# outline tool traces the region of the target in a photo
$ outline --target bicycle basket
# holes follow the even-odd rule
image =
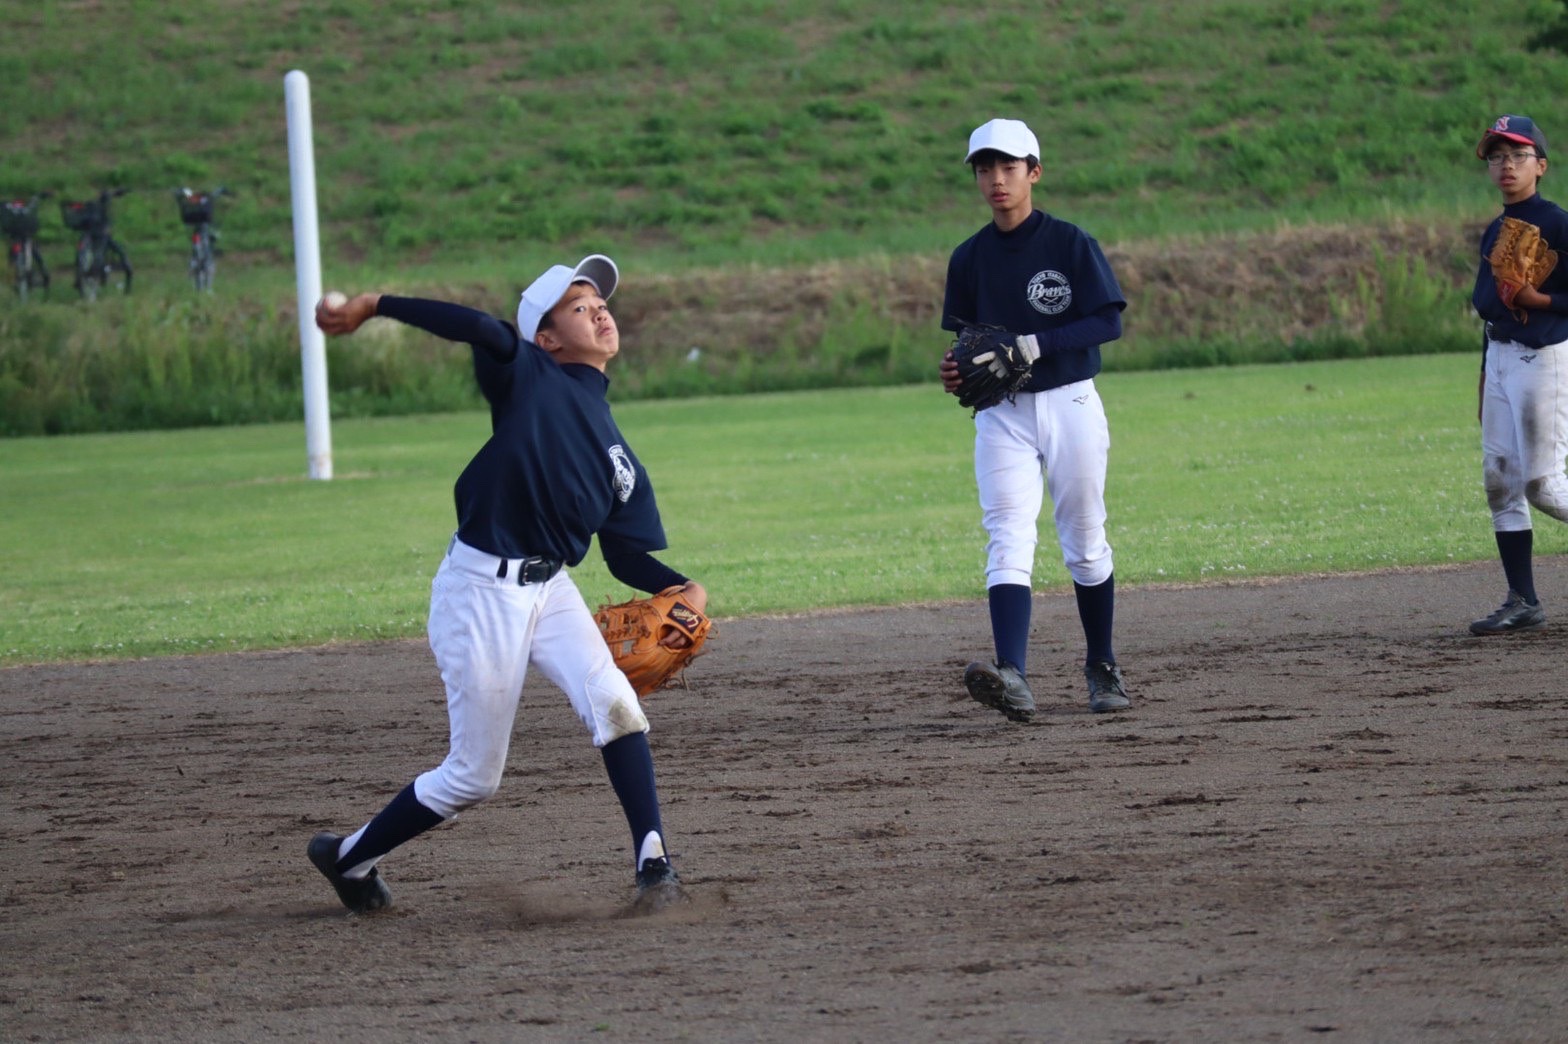
[[[86,231],[102,224],[102,209],[98,201],[61,201],[62,219],[67,228],[76,231]]]
[[[189,225],[197,225],[212,222],[215,202],[212,195],[208,193],[192,193],[188,195],[182,194],[176,196],[182,221]]]
[[[8,200],[0,204],[0,230],[11,236],[31,236],[39,231],[39,220],[36,208],[26,201]]]

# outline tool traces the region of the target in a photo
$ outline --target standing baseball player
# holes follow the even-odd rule
[[[1033,207],[1032,192],[1042,173],[1037,138],[1023,121],[993,118],[970,134],[966,157],[981,197],[991,209],[991,221],[952,253],[947,271],[942,326],[955,332],[967,324],[990,324],[1016,335],[1034,334],[1040,353],[1021,392],[975,415],[975,468],[983,524],[988,535],[986,575],[995,660],[968,664],[963,681],[972,698],[1016,721],[1029,722],[1037,707],[1026,679],[1033,565],[1044,493],[1049,492],[1060,550],[1071,577],[1087,646],[1084,670],[1092,712],[1120,711],[1130,706],[1113,648],[1114,586],[1112,552],[1106,538],[1104,492],[1110,439],[1107,421],[1094,379],[1101,366],[1100,345],[1119,338],[1125,299],[1096,241],[1078,227]],[[944,358],[940,371],[947,392],[958,394],[961,379],[951,350]]]
[[[442,764],[418,776],[367,824],[347,837],[320,832],[308,844],[308,856],[351,911],[372,911],[391,903],[376,863],[392,849],[496,793],[505,765],[514,717],[530,663],[564,691],[601,756],[631,830],[639,908],[655,908],[680,897],[678,878],[666,846],[644,713],[630,684],[614,662],[594,618],[563,566],[579,564],[596,533],[609,570],[621,582],[649,593],[678,585],[700,612],[707,602],[705,589],[651,557],[667,545],[649,477],[617,427],[606,399],[606,364],[619,353],[618,329],[606,305],[619,280],[612,260],[593,254],[573,267],[554,265],[522,293],[516,327],[478,311],[450,303],[369,293],[317,307],[316,322],[326,334],[349,335],[374,315],[390,318],[472,347],[476,377],[491,409],[492,434],[462,472],[454,486],[458,526],[433,582],[427,634],[447,692],[450,748]]]
[[[1540,629],[1547,622],[1534,585],[1532,563],[1533,541],[1531,506],[1561,521],[1568,521],[1568,333],[1568,271],[1559,263],[1536,285],[1514,264],[1507,244],[1541,240],[1541,250],[1568,250],[1568,212],[1538,195],[1538,183],[1548,169],[1546,138],[1530,117],[1504,114],[1483,135],[1476,149],[1502,198],[1503,210],[1481,235],[1479,267],[1471,302],[1485,323],[1479,397],[1484,486],[1508,591],[1498,610],[1469,624],[1472,634],[1491,635]]]

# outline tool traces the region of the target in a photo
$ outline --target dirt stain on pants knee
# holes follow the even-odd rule
[[[1546,476],[1527,481],[1525,488],[1525,494],[1528,502],[1542,512],[1560,521],[1568,521],[1568,490],[1559,476]]]
[[[1486,497],[1490,508],[1495,511],[1505,507],[1509,498],[1508,463],[1504,457],[1488,457],[1483,470],[1483,480]]]
[[[618,700],[611,706],[608,715],[612,733],[605,742],[610,742],[628,735],[648,731],[648,722],[635,698],[630,701]]]

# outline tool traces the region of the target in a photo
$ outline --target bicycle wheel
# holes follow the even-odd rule
[[[106,290],[119,294],[128,294],[131,288],[132,270],[124,251],[118,244],[111,239],[105,247],[102,261],[103,283]]]
[[[47,296],[51,281],[48,269],[42,255],[34,250],[30,250],[31,263],[30,267],[33,287],[44,291]]]
[[[215,270],[215,262],[210,244],[203,236],[193,242],[192,255],[190,262],[190,273],[195,289],[200,292],[211,292]]]
[[[101,292],[104,266],[89,243],[84,243],[77,248],[75,285],[82,299],[89,302],[96,302]]]
[[[22,302],[26,301],[30,280],[25,265],[25,256],[20,245],[13,242],[9,249],[9,259],[13,269],[15,293]]]

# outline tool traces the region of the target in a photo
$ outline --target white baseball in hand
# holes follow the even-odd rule
[[[326,293],[323,298],[323,302],[329,309],[338,309],[347,304],[348,298],[344,293],[334,290]]]

